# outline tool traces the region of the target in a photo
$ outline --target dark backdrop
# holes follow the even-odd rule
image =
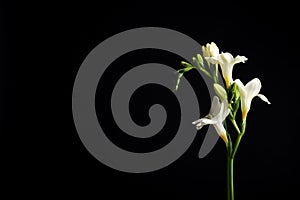
[[[274,197],[284,197],[288,200],[299,186],[298,155],[297,102],[297,66],[296,41],[292,38],[296,24],[293,6],[287,2],[264,4],[252,1],[246,2],[185,1],[177,2],[134,1],[129,3],[121,2],[107,2],[90,3],[84,2],[26,2],[20,3],[2,2],[1,40],[4,48],[1,71],[5,94],[3,128],[1,132],[3,148],[1,155],[5,158],[2,164],[6,167],[3,173],[5,189],[11,195],[55,196],[66,195],[70,197],[81,195],[94,195],[101,199],[111,199],[105,196],[137,199],[165,197],[169,199],[181,196],[185,199],[226,199],[225,148],[221,139],[207,157],[201,160],[197,156],[204,136],[200,131],[192,145],[182,157],[164,169],[155,172],[143,174],[132,174],[120,172],[106,167],[91,156],[80,141],[73,122],[71,105],[72,89],[76,74],[83,60],[93,48],[107,38],[122,31],[138,27],[151,26],[165,27],[179,31],[191,37],[203,45],[214,40],[223,51],[246,56],[250,59],[245,63],[235,67],[234,76],[246,82],[255,77],[260,78],[263,86],[261,92],[267,96],[272,103],[268,105],[255,98],[248,119],[248,128],[237,155],[235,165],[235,185],[237,199],[262,199]],[[153,51],[141,51],[124,58],[115,64],[130,67],[144,62],[155,61],[168,64],[178,70],[181,58],[165,52]],[[176,130],[170,126],[170,131],[166,131],[155,144],[135,145],[128,137],[121,141],[115,136],[114,141],[134,151],[145,151],[166,144]],[[141,106],[149,104],[154,91],[137,96],[134,103]],[[200,85],[194,88],[203,88],[203,81],[190,72],[186,77]],[[167,116],[172,121],[178,121],[178,112]],[[158,90],[157,101],[166,96],[163,90]],[[210,103],[205,100],[201,108],[208,111]],[[100,96],[95,104],[102,104]],[[140,123],[146,123],[147,119],[142,118]]]

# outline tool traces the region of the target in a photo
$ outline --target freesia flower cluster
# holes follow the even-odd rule
[[[264,101],[270,104],[267,98],[263,95],[259,94],[261,87],[261,81],[257,78],[253,79],[245,85],[238,79],[233,80],[232,74],[234,66],[239,63],[243,63],[248,60],[245,56],[239,56],[233,57],[229,52],[223,53],[219,53],[219,49],[216,44],[213,42],[202,47],[203,56],[208,63],[208,66],[211,67],[211,64],[215,65],[216,71],[217,72],[218,65],[220,66],[223,78],[225,82],[226,88],[228,90],[235,87],[235,83],[239,90],[234,90],[235,94],[231,94],[236,96],[235,102],[231,101],[229,103],[233,104],[240,100],[241,104],[242,120],[242,124],[244,124],[246,120],[247,115],[250,109],[252,99],[257,96],[261,98]],[[213,104],[212,102],[211,112],[215,112],[215,117],[210,120],[203,118],[193,122],[198,130],[205,124],[213,124],[219,136],[223,139],[226,144],[228,144],[228,139],[226,135],[225,129],[222,124],[230,112],[230,107],[232,113],[234,114],[237,112],[231,108],[235,105],[228,105],[228,99],[227,92],[222,86],[215,82],[214,87],[215,91],[222,101],[220,104],[218,97],[214,97]],[[202,67],[204,66],[202,61]],[[214,75],[217,76],[217,74]]]
[[[183,62],[181,63],[185,68],[178,70],[179,74],[176,89],[177,91],[180,80],[184,73],[192,69],[198,69],[214,80],[214,89],[217,95],[213,98],[210,113],[206,116],[193,122],[193,123],[199,131],[204,125],[213,124],[217,132],[227,145],[228,143],[228,139],[226,131],[223,125],[223,123],[227,116],[230,115],[230,119],[236,128],[237,132],[240,134],[246,130],[240,130],[236,123],[235,118],[236,113],[240,104],[242,116],[242,129],[245,129],[245,122],[251,106],[252,99],[257,96],[262,100],[270,104],[267,98],[263,95],[259,93],[261,89],[261,81],[257,78],[253,79],[245,85],[238,79],[233,80],[232,74],[234,66],[239,63],[245,63],[248,59],[244,56],[239,56],[233,57],[231,53],[225,52],[220,53],[219,49],[215,43],[211,42],[202,47],[203,57],[199,54],[192,59],[197,67],[189,63]],[[226,88],[223,88],[219,83],[218,74],[219,67],[220,67]],[[206,61],[208,67],[204,66],[203,56]]]
[[[270,103],[265,95],[259,94],[262,86],[261,82],[258,78],[254,78],[245,85],[238,79],[234,79],[232,75],[233,69],[238,63],[245,63],[248,59],[244,56],[238,56],[234,57],[230,52],[220,53],[219,49],[215,43],[211,42],[202,47],[202,55],[198,54],[193,58],[194,64],[192,64],[185,62],[180,62],[185,68],[178,70],[179,75],[177,80],[176,91],[183,75],[183,74],[193,69],[198,69],[207,76],[213,79],[214,83],[213,86],[216,96],[214,96],[209,114],[204,117],[192,122],[198,131],[205,125],[213,125],[216,131],[225,143],[227,148],[228,178],[228,193],[227,200],[234,200],[233,180],[233,161],[242,137],[245,133],[247,116],[251,106],[251,103],[254,97],[258,97],[269,104]],[[222,87],[219,81],[221,81],[218,75],[219,70],[221,70],[223,80],[225,84],[225,88]],[[236,131],[228,130],[227,122],[231,122],[235,130]],[[241,111],[240,120],[236,120],[239,109]],[[232,138],[233,132],[237,132]],[[238,125],[237,121],[242,122]],[[233,142],[233,138],[235,138],[235,143]]]

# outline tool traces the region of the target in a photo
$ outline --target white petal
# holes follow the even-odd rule
[[[210,111],[210,114],[214,117],[220,112],[221,104],[218,97],[216,96],[214,96],[213,99]]]
[[[243,83],[238,79],[237,78],[234,82],[236,83],[239,89],[240,93],[242,97],[245,97],[246,93],[245,87]]]
[[[226,131],[222,123],[218,123],[214,124],[214,126],[218,134],[218,135],[222,135],[222,134],[226,133]]]
[[[228,102],[226,98],[224,101],[223,99],[223,104],[224,108],[222,113],[221,114],[221,122],[223,122],[229,114],[230,113],[230,109],[228,107]]]
[[[202,120],[200,119],[197,120],[191,123],[194,125],[200,122]]]
[[[202,49],[203,57],[210,57],[210,56],[206,47],[204,46],[202,46]]]
[[[206,124],[197,124],[196,126],[196,130],[198,130],[202,129],[202,127]]]
[[[222,61],[224,64],[227,63],[232,63],[233,65],[234,60],[233,56],[229,53],[227,51],[226,53],[222,53],[220,54],[221,56],[220,57]]]
[[[219,112],[214,116],[213,117],[211,120],[216,121],[219,123],[222,123],[222,117],[224,109],[224,102],[222,102],[220,108]]]
[[[216,121],[207,117],[203,117],[205,118],[201,118],[191,123],[194,125],[197,124],[202,123],[206,125],[207,124],[215,124],[216,122]]]
[[[209,49],[211,56],[211,57],[215,57],[219,55],[219,49],[215,43],[213,42],[212,41],[209,47]]]
[[[199,130],[205,125],[212,124],[214,124],[218,122],[207,118],[202,118],[200,119],[199,119],[193,122],[192,124],[196,124],[196,129]]]
[[[256,95],[260,98],[262,98],[260,99],[266,102],[266,103],[271,104],[267,98],[267,97],[262,94],[260,94]]]
[[[232,79],[232,75],[233,67],[232,63],[222,63],[224,64],[220,64],[220,65],[222,72],[223,77],[225,81],[227,87],[232,84],[233,80]]]
[[[222,117],[222,121],[224,121],[229,114],[230,113],[230,109],[228,108],[224,110]]]
[[[235,57],[234,62],[236,64],[241,62],[245,63],[244,62],[247,60],[249,59],[244,56],[239,56],[239,55]]]
[[[245,88],[247,95],[247,97],[249,100],[254,98],[254,97],[258,95],[261,88],[261,83],[259,79],[257,78],[252,79],[250,82],[248,82],[245,87]]]
[[[228,139],[226,135],[226,131],[222,123],[216,123],[218,124],[214,124],[214,126],[219,136],[223,139],[226,144],[228,143]]]
[[[220,121],[222,123],[224,121],[229,114],[230,112],[230,110],[228,106],[228,102],[226,98],[225,100],[222,101],[223,109],[219,109],[222,110],[222,113],[220,113],[220,118],[221,116]]]
[[[250,108],[251,101],[252,100],[248,101],[247,96],[247,90],[246,92],[245,87],[243,83],[238,79],[237,79],[234,81],[238,87],[240,94],[241,104],[242,118],[245,119]]]
[[[203,117],[201,122],[205,124],[205,125],[210,124],[215,124],[218,122],[212,119],[204,118]]]
[[[209,62],[213,64],[215,64],[219,63],[219,58],[217,57],[205,57],[205,59]]]
[[[223,104],[226,104],[224,103],[228,101],[223,101],[221,104],[221,107],[219,112],[218,115],[219,119],[218,117],[218,121],[221,123],[223,122],[221,121],[222,119],[221,120],[224,110],[226,109],[224,107],[226,106]]]

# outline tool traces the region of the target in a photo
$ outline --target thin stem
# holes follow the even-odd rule
[[[230,171],[230,162],[229,164],[230,155],[227,155],[227,200],[231,200],[231,191],[230,187],[231,185],[230,181],[231,179],[230,174],[231,176]]]
[[[235,144],[233,148],[233,152],[232,153],[231,158],[234,158],[238,148],[241,140],[245,132],[246,126],[246,121],[243,121],[242,124],[242,130],[239,134],[236,140]]]
[[[245,134],[239,134],[236,140],[236,143],[235,143],[231,157],[233,160],[234,158],[238,148],[243,135]]]
[[[232,142],[229,133],[227,133],[229,141],[227,147],[227,200],[234,200],[234,195],[233,178],[233,159],[231,158],[232,150]]]
[[[234,180],[233,176],[234,178],[233,169],[234,159],[229,156],[228,157],[228,173],[227,171],[228,175],[228,179],[229,178],[228,182],[228,186],[229,200],[234,200]]]

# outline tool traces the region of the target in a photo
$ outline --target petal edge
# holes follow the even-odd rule
[[[267,97],[262,94],[258,94],[257,96],[262,100],[267,103],[270,104],[271,104],[269,100],[268,101]]]

